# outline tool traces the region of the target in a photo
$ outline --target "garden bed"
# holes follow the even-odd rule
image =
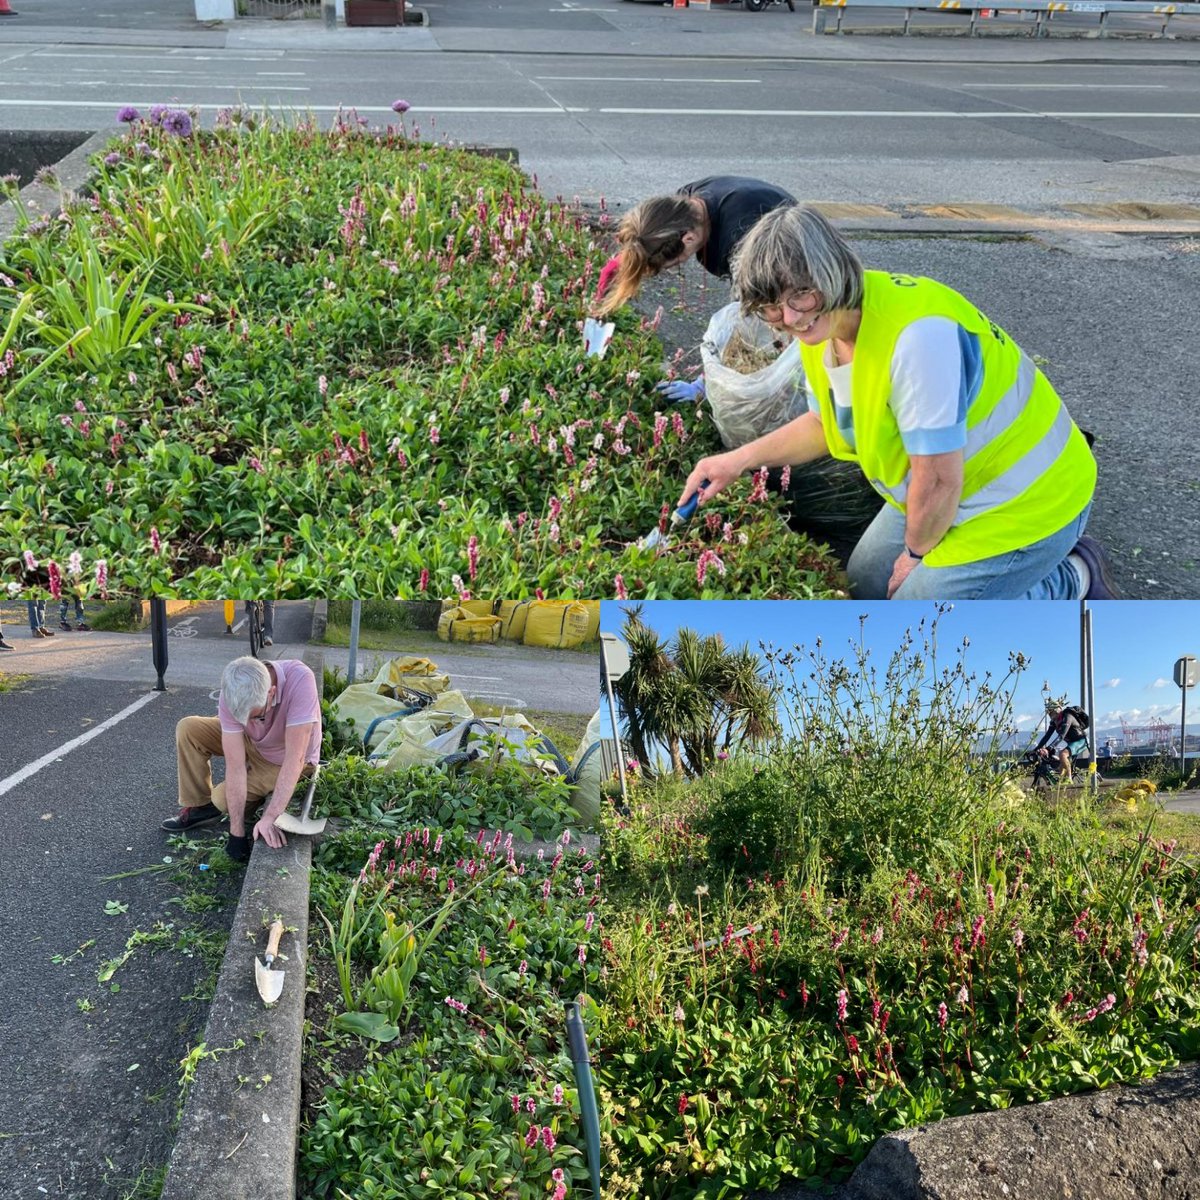
[[[836,594],[841,577],[835,560],[802,535],[788,535],[778,499],[761,488],[719,501],[658,556],[636,545],[667,514],[692,463],[718,444],[703,412],[659,411],[663,352],[652,322],[624,312],[606,358],[584,357],[580,329],[605,251],[577,210],[539,196],[513,166],[416,140],[402,122],[374,137],[349,113],[324,132],[307,120],[287,128],[247,114],[224,114],[213,133],[194,131],[189,113],[167,111],[145,120],[128,110],[130,132],[97,161],[93,195],[59,220],[24,222],[0,255],[0,449],[0,520],[8,570],[54,561],[66,579],[103,592],[166,590],[184,597],[254,591],[292,597],[339,593],[413,598],[462,592],[508,597],[629,595],[822,597]]]

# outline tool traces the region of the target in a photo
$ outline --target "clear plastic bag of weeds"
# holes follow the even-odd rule
[[[717,311],[711,319],[701,344],[706,399],[724,446],[732,449],[776,429],[806,408],[805,381],[797,342],[777,333],[758,317],[743,317],[736,301]]]

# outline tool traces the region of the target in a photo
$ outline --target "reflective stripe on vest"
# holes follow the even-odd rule
[[[1044,461],[1030,453],[1001,476],[984,487],[958,508],[955,524],[977,515],[987,507],[1015,496],[1048,467],[1062,450],[1070,433],[1071,421],[1065,410],[1061,408],[1052,434],[1055,445],[1049,447]],[[1036,368],[1028,356],[1021,352],[1017,378],[1013,385],[1005,392],[989,415],[968,431],[963,463],[1009,429],[1020,416],[1031,394],[1036,377]],[[899,506],[905,503],[911,476],[911,470],[900,483],[890,488],[878,479],[869,480],[876,490]]]

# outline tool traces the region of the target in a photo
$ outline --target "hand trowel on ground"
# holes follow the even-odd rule
[[[638,542],[639,549],[660,551],[668,547],[672,533],[688,521],[694,515],[699,503],[701,490],[709,485],[709,480],[705,479],[697,490],[683,504],[671,514],[666,530],[657,527],[649,534]]]
[[[265,1004],[272,1004],[278,1001],[281,996],[285,974],[283,970],[271,970],[270,968],[278,953],[279,943],[284,929],[282,921],[275,919],[270,928],[269,939],[265,955],[266,965],[255,958],[255,980],[259,993]]]
[[[320,769],[319,763],[314,769],[302,806],[300,816],[296,817],[285,812],[275,819],[275,827],[290,833],[313,835],[321,833],[326,826],[326,818],[311,818],[310,815]]]

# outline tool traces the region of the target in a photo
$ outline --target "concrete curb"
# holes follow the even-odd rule
[[[69,197],[81,194],[91,174],[90,157],[101,151],[117,134],[116,129],[94,133],[75,149],[52,166],[60,186],[56,187],[32,182],[20,190],[19,199],[22,209],[33,219],[57,214]],[[12,205],[4,204],[0,206],[0,243],[11,235],[17,227],[17,215]]]
[[[214,1195],[230,1200],[294,1200],[306,988],[307,939],[312,838],[290,835],[287,846],[277,851],[255,842],[205,1030],[203,1055],[183,1111],[160,1200],[193,1200],[200,1195]],[[286,979],[280,1001],[267,1011],[254,983],[254,960],[265,950],[267,926],[278,916],[286,926],[279,953]],[[324,655],[318,648],[303,654],[318,681],[322,680]]]

